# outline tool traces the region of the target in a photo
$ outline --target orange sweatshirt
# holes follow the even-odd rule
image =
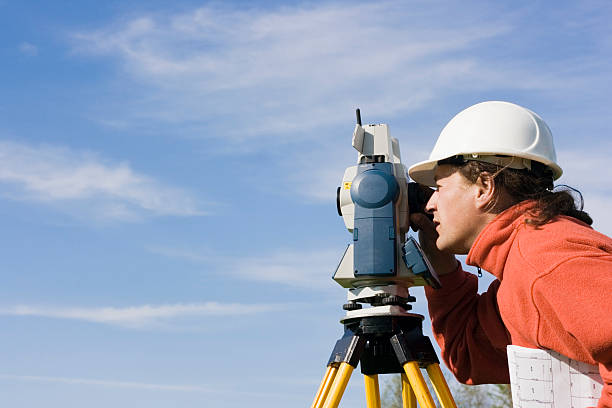
[[[425,288],[434,335],[442,350],[443,359],[459,381],[469,384],[496,383],[509,383],[509,373],[505,346],[511,344],[526,347],[554,350],[570,358],[592,364],[598,364],[604,385],[598,408],[612,407],[612,239],[571,217],[561,216],[538,228],[525,224],[526,213],[534,203],[524,202],[504,211],[482,230],[469,252],[466,263],[488,271],[497,277],[484,294],[477,294],[477,277],[458,268],[454,273],[440,277],[443,287],[437,290]]]

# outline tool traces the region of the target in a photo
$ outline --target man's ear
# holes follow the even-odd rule
[[[486,172],[482,172],[479,176],[476,182],[476,206],[484,211],[488,211],[495,207],[496,201],[495,192],[495,180],[492,174]]]

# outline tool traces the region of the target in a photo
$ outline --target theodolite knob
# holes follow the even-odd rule
[[[348,311],[361,309],[362,307],[362,305],[356,302],[350,302],[343,305],[343,309]]]
[[[407,310],[411,310],[411,305],[408,304],[408,302],[413,302],[417,299],[412,296],[410,296],[406,298],[398,296],[392,295],[391,296],[387,296],[383,298],[381,302],[383,306],[384,305],[395,305],[400,306]]]

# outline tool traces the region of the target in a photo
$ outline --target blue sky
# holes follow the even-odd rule
[[[444,124],[463,108],[484,100],[508,100],[538,112],[552,127],[564,176],[558,181],[580,188],[598,229],[611,235],[609,174],[611,98],[612,8],[607,1],[563,2],[410,1],[362,2],[258,2],[130,1],[30,2],[0,1],[0,217],[1,221],[0,294],[0,401],[9,407],[80,407],[309,406],[332,347],[342,331],[339,321],[346,292],[329,279],[350,237],[335,209],[335,188],[357,156],[350,144],[355,108],[360,106],[365,123],[386,123],[401,145],[403,161],[408,165],[426,158]],[[342,406],[364,405],[362,380],[354,375]],[[416,289],[418,312],[426,309],[421,289]]]

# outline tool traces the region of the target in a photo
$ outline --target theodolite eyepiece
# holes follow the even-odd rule
[[[408,192],[409,210],[410,214],[420,213],[424,214],[431,219],[433,219],[433,215],[426,212],[425,208],[427,203],[432,195],[434,191],[432,188],[419,184],[415,182],[408,182]]]

